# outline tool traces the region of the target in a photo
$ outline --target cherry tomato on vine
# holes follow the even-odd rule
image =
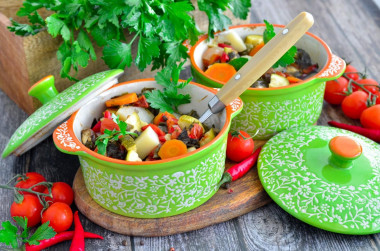
[[[361,84],[365,86],[363,87],[369,91],[374,94],[378,91],[379,91],[379,84],[376,80],[367,78],[368,79],[360,79],[355,82],[359,82],[357,83]],[[354,91],[362,90],[362,88],[358,86],[355,85],[355,83],[353,83],[353,91]]]
[[[254,147],[254,142],[250,135],[246,132],[241,130],[239,134],[239,132],[233,132],[228,134],[227,144],[227,148],[226,152],[227,158],[231,160],[236,162],[240,162],[248,157],[253,153]]]
[[[49,221],[49,226],[50,226],[58,233],[65,231],[71,227],[73,219],[73,214],[71,208],[66,204],[62,202],[56,202],[49,206],[48,209],[43,212],[41,221],[42,223],[43,224]]]
[[[354,92],[348,96],[343,100],[341,105],[343,113],[348,117],[352,119],[359,119],[361,114],[367,107],[367,103],[368,95],[366,92],[362,91],[356,91],[358,92]]]
[[[354,80],[358,80],[359,78],[359,74],[355,72],[359,72],[358,71],[355,67],[351,65],[347,65],[345,71],[347,77],[352,79]]]
[[[41,182],[46,182],[46,181],[45,177],[38,173],[34,172],[29,172],[25,174],[26,178],[21,178],[21,177],[17,179],[17,184],[16,182],[15,187],[21,188],[25,188],[25,189],[29,188],[34,185]],[[35,187],[33,187],[32,190],[38,192],[42,192],[45,188],[45,186],[41,185]],[[20,193],[26,194],[30,194],[32,193],[22,191]]]
[[[10,209],[11,217],[18,216],[22,217],[26,217],[28,220],[27,226],[32,227],[40,223],[41,219],[41,212],[43,208],[43,207],[37,196],[33,195],[26,194],[23,199],[22,202],[18,203],[17,202],[13,202]]]
[[[72,190],[71,186],[64,182],[55,182],[52,187],[51,190],[52,194],[52,198],[50,197],[45,197],[46,201],[51,203],[56,202],[61,202],[65,203],[70,206],[72,204],[74,197],[73,188]],[[43,193],[48,194],[49,192],[47,186],[43,192]]]
[[[379,129],[380,131],[380,104],[378,104],[368,108],[363,111],[360,117],[360,121],[363,127],[368,128],[375,129]]]
[[[342,103],[343,99],[346,97],[345,93],[348,89],[347,90],[348,85],[348,81],[347,79],[343,77],[339,77],[338,79],[326,82],[326,86],[324,96],[325,101],[331,104],[337,105]]]

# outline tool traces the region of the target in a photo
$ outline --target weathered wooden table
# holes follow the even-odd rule
[[[168,250],[172,247],[176,250],[380,250],[380,234],[361,236],[350,236],[332,233],[312,227],[294,218],[272,202],[265,206],[235,219],[196,231],[164,237],[145,238],[125,236],[111,232],[98,226],[81,216],[84,227],[87,231],[94,232],[104,236],[104,241],[86,241],[87,250]],[[301,11],[307,11],[313,14],[316,22],[310,31],[321,37],[330,47],[333,52],[351,62],[360,70],[366,70],[370,77],[380,80],[380,9],[376,4],[376,0],[326,0],[322,1],[280,0],[254,0],[251,12],[251,19],[254,24],[266,19],[273,23],[286,24]],[[0,183],[5,183],[16,174],[34,171],[41,173],[50,181],[64,181],[71,184],[79,165],[77,157],[63,154],[56,149],[50,137],[34,148],[19,158],[13,156],[0,160]],[[0,124],[0,150],[2,151],[14,131],[28,117],[0,90],[0,114],[3,114]],[[323,111],[318,123],[320,125],[327,125],[327,121],[332,120],[354,124],[359,122],[345,118],[339,107],[324,104]],[[0,208],[0,221],[10,220],[9,208],[13,200],[13,194],[7,190],[0,190],[1,201]],[[67,242],[56,246],[49,250],[68,250],[71,243]],[[188,71],[183,73],[183,77],[190,75]],[[1,71],[8,70],[3,65]]]

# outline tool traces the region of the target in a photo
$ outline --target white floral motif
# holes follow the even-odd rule
[[[337,72],[341,70],[344,63],[343,59],[340,58],[335,55],[332,55],[332,59],[330,64],[328,68],[319,76],[324,77],[326,77],[335,75]]]
[[[173,215],[187,211],[214,194],[217,190],[216,184],[218,183],[224,170],[225,162],[226,141],[221,144],[220,149],[207,158],[203,159],[191,166],[185,171],[175,171],[160,175],[156,174],[148,176],[125,176],[121,174],[113,173],[107,170],[101,170],[93,166],[84,157],[79,157],[87,189],[94,200],[109,210],[128,216],[152,216]]]
[[[15,132],[11,138],[9,142],[9,147],[19,143],[20,140],[28,138],[34,131],[38,130],[44,126],[48,122],[57,117],[60,113],[68,108],[70,103],[84,93],[90,88],[94,86],[98,81],[104,79],[111,71],[105,71],[93,75],[69,87],[63,92],[59,94],[53,99],[48,103],[41,107],[28,118]]]
[[[287,95],[290,97],[286,100],[258,101],[243,100],[244,104],[243,110],[232,121],[231,128],[234,130],[244,130],[253,135],[257,133],[256,138],[259,139],[266,139],[281,131],[297,126],[310,125],[314,124],[318,119],[322,109],[325,84],[320,82],[317,87],[313,91],[298,98],[292,98],[291,94]]]
[[[67,121],[66,121],[58,127],[56,131],[57,137],[57,138],[61,144],[65,147],[68,147],[72,149],[78,149],[80,148],[74,141],[72,137],[68,132]]]
[[[237,111],[242,105],[242,100],[238,98],[236,99],[234,99],[230,104],[231,108],[233,112]]]
[[[324,223],[325,228],[336,229],[336,224],[340,225],[342,229],[362,231],[379,229],[380,215],[380,198],[379,194],[380,186],[380,153],[380,146],[374,142],[365,138],[344,130],[333,128],[308,126],[286,131],[277,135],[267,142],[261,153],[258,165],[264,186],[267,192],[277,198],[276,202],[285,208],[295,213],[309,223],[316,222]],[[366,180],[356,183],[350,179],[342,183],[329,181],[325,177],[321,171],[313,169],[305,164],[309,155],[305,154],[301,155],[295,153],[297,148],[301,152],[305,152],[313,147],[314,142],[323,140],[327,142],[336,135],[347,135],[353,137],[362,145],[364,157],[368,160],[368,164],[371,168]],[[283,160],[283,155],[273,154],[274,150],[280,146],[286,146],[288,150],[288,158],[283,166],[277,165]],[[320,154],[319,163],[328,163],[328,154]],[[300,146],[300,138],[303,138],[304,145]],[[327,143],[324,151],[329,154]],[[277,177],[279,172],[283,173],[282,177]]]

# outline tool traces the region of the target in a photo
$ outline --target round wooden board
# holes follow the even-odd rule
[[[171,235],[199,229],[229,220],[247,213],[264,205],[270,202],[271,200],[264,190],[260,182],[257,171],[256,165],[242,178],[231,183],[229,187],[230,191],[226,189],[220,189],[212,198],[202,205],[188,212],[178,215],[164,218],[150,219],[130,218],[113,213],[105,209],[96,203],[91,197],[86,189],[81,169],[78,170],[74,179],[73,188],[75,195],[75,203],[82,214],[95,223],[111,231],[131,236],[143,236],[147,237]],[[233,165],[233,163],[227,162],[226,169]]]

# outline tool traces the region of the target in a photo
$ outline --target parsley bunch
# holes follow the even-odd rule
[[[199,32],[191,12],[195,8],[190,0],[98,0],[25,0],[17,15],[28,17],[30,24],[20,24],[12,19],[12,26],[8,29],[21,36],[34,35],[45,28],[54,37],[61,36],[63,41],[57,52],[57,57],[61,63],[61,76],[76,80],[70,73],[71,69],[78,71],[78,67],[86,67],[90,60],[97,60],[94,48],[94,43],[103,48],[103,59],[110,68],[118,68],[123,69],[127,66],[131,66],[133,61],[142,72],[148,65],[152,64],[152,69],[158,69],[179,61],[187,57],[187,49],[181,43],[188,38],[192,44],[196,42]],[[250,8],[250,0],[197,0],[199,9],[207,14],[209,21],[208,33],[212,37],[215,31],[225,29],[232,21],[221,12],[230,8],[234,15],[242,19],[246,18]],[[37,11],[43,8],[53,12],[44,20]],[[137,55],[133,59],[131,51],[132,46],[137,44]],[[125,34],[135,34],[131,40],[127,41]]]
[[[1,225],[3,229],[0,230],[0,242],[7,245],[11,245],[13,249],[19,248],[19,242],[23,243],[23,244],[27,243],[30,245],[38,245],[40,240],[49,239],[55,236],[56,232],[49,226],[49,222],[47,222],[38,227],[34,233],[30,237],[30,228],[27,227],[28,219],[25,217],[21,217],[15,216],[13,218],[18,225],[22,228],[22,234],[18,233],[18,228],[9,221],[2,222]]]
[[[280,66],[285,67],[295,62],[295,58],[294,58],[297,52],[297,48],[294,46],[292,46],[276,63],[271,67],[276,68]],[[265,44],[269,42],[274,36],[275,38],[276,33],[275,33],[273,25],[271,24],[266,20],[264,20],[264,22],[266,26],[266,28],[263,34],[263,39]]]

